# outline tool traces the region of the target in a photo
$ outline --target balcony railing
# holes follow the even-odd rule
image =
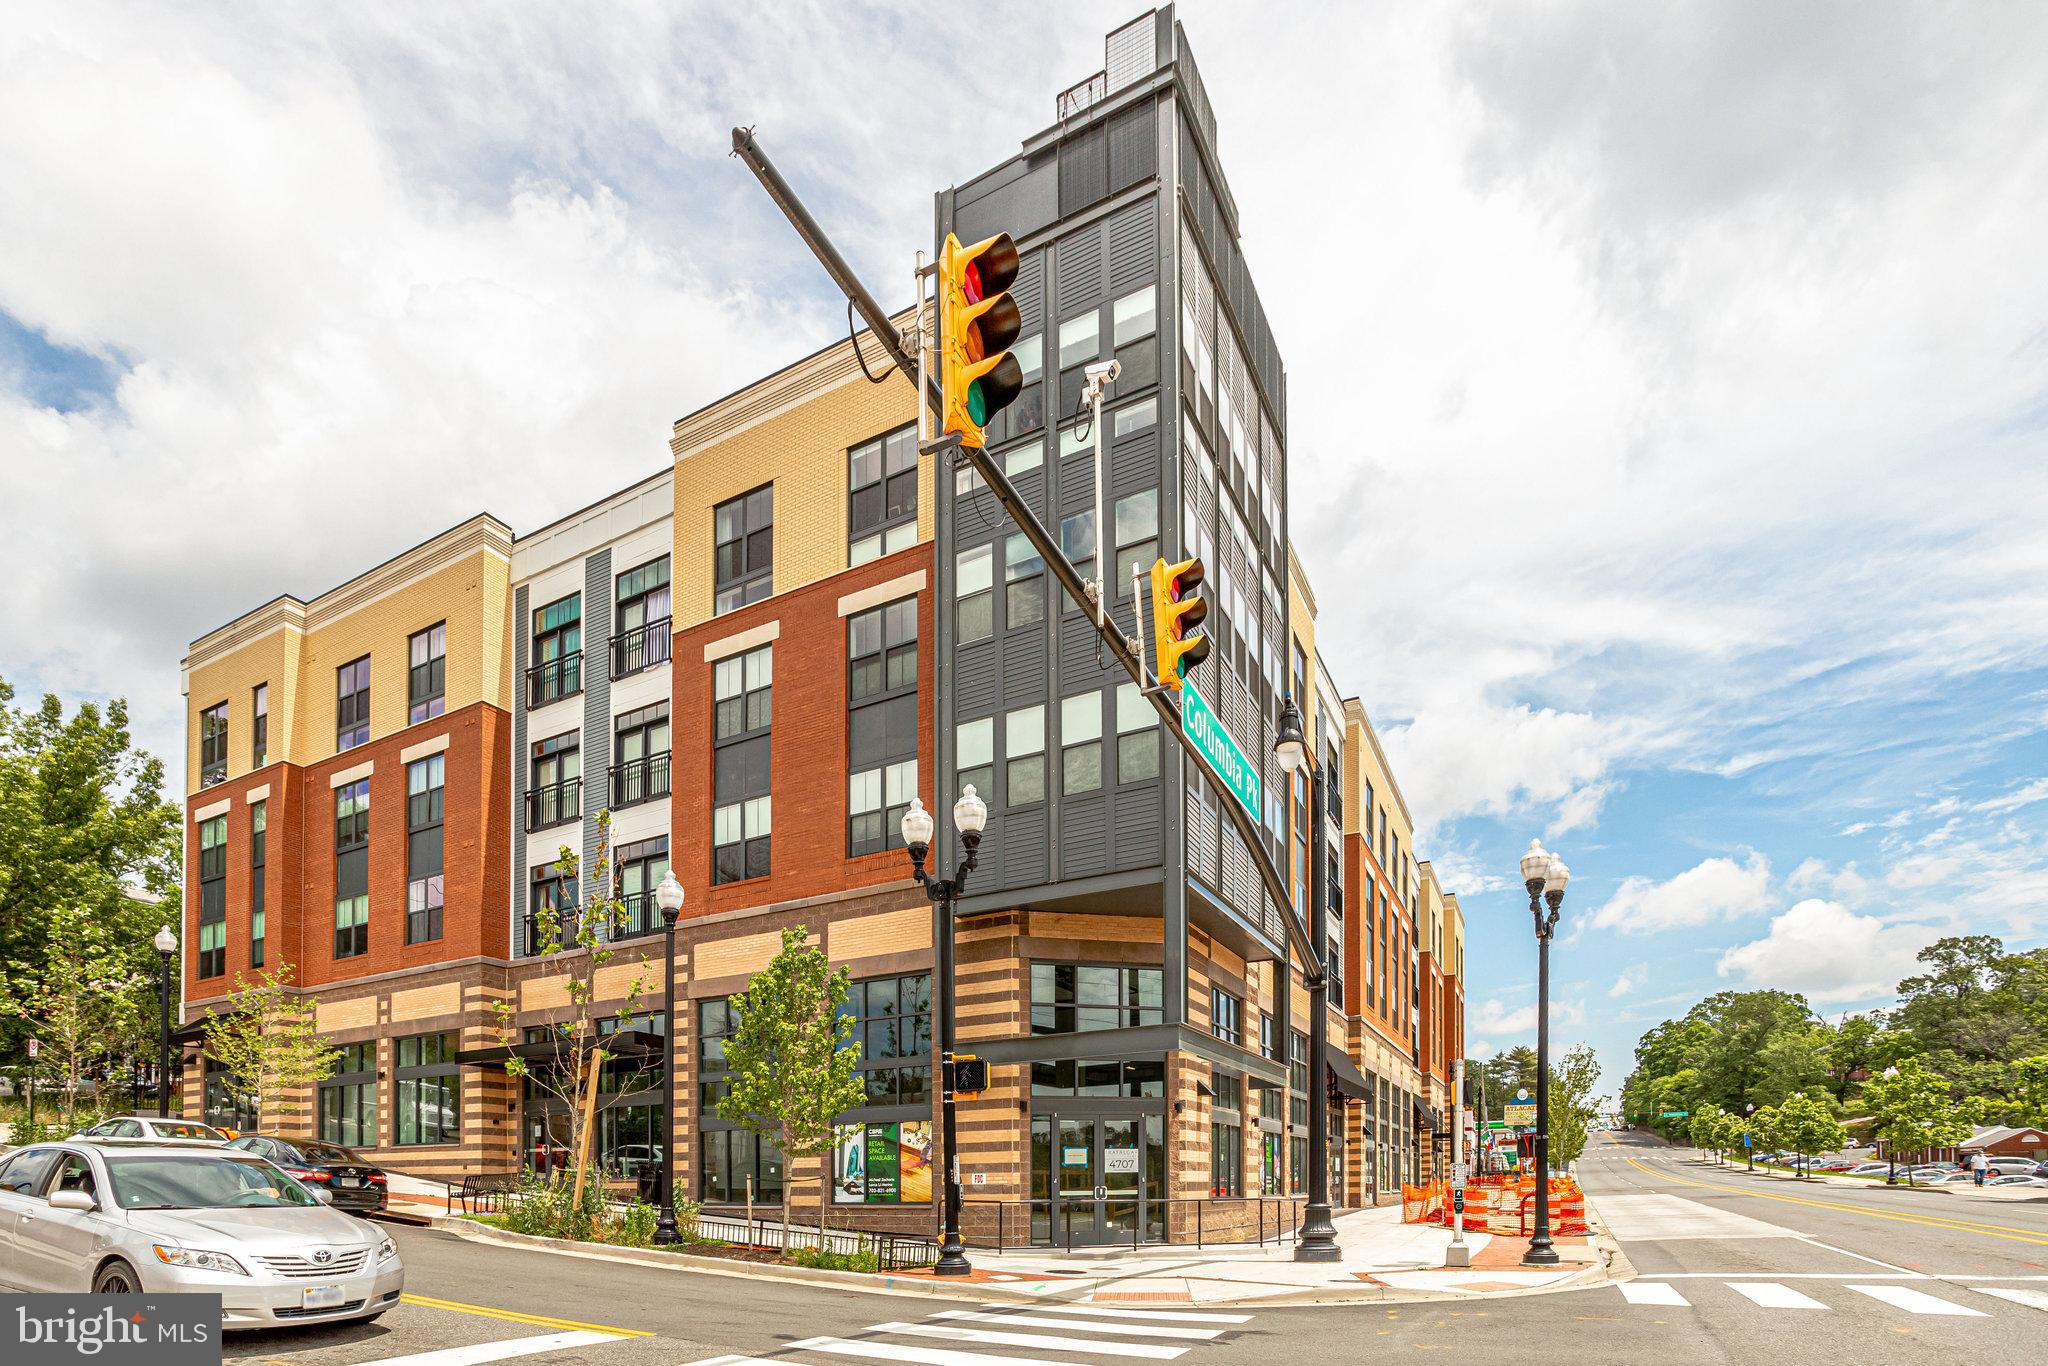
[[[671,752],[665,751],[613,765],[607,772],[609,806],[615,810],[669,795],[671,791]]]
[[[526,830],[530,832],[580,818],[580,777],[533,789],[526,793]]]
[[[627,894],[620,899],[625,912],[617,928],[599,937],[611,943],[658,933],[664,928],[660,909],[651,892]],[[567,908],[557,913],[555,934],[562,949],[573,949],[577,947],[580,918],[576,908]],[[545,939],[545,932],[540,915],[530,912],[524,922],[524,954],[529,957],[539,955]]]
[[[664,617],[616,634],[610,640],[610,677],[617,679],[667,661],[671,658],[671,618]]]
[[[568,908],[557,913],[555,928],[555,937],[561,949],[575,948],[579,921],[575,908]],[[540,954],[547,936],[540,916],[530,912],[525,921],[524,952],[527,957]]]
[[[582,692],[581,664],[583,652],[578,651],[531,666],[527,671],[529,707],[537,707]]]

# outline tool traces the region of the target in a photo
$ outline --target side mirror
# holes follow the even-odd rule
[[[96,1209],[98,1204],[95,1198],[87,1192],[74,1189],[66,1189],[53,1192],[48,1198],[47,1203],[54,1209],[84,1212]]]
[[[323,1205],[333,1205],[334,1197],[331,1191],[317,1186],[311,1188],[311,1192],[316,1200]]]

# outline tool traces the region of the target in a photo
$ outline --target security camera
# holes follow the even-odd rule
[[[1121,369],[1120,362],[1113,358],[1091,363],[1084,368],[1084,377],[1090,384],[1098,384],[1113,381],[1119,377]]]

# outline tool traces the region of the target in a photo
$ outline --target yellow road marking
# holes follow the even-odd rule
[[[407,1293],[401,1296],[401,1303],[525,1324],[559,1329],[596,1331],[624,1337],[641,1338],[656,1336],[650,1331],[596,1324],[435,1298]]]
[[[1870,1210],[1848,1204],[1739,1188],[1657,1171],[1631,1158],[1624,1158],[1628,1163],[1644,1173],[1658,1179],[1746,1196],[1850,1213],[1872,1218],[1966,1232],[1999,1239],[2048,1246],[2048,1238],[2037,1231],[1968,1223],[1936,1217]]]

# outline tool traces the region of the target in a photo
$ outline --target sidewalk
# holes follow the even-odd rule
[[[1464,1236],[1473,1253],[1471,1268],[1447,1270],[1444,1265],[1452,1236],[1448,1229],[1401,1223],[1399,1203],[1338,1214],[1335,1221],[1341,1258],[1337,1263],[1296,1263],[1292,1243],[1198,1249],[1174,1246],[1058,1252],[1016,1251],[1000,1254],[970,1248],[975,1283],[1000,1286],[1006,1291],[1090,1303],[1223,1305],[1236,1303],[1301,1304],[1322,1302],[1461,1298],[1594,1285],[1607,1280],[1607,1258],[1598,1238],[1558,1238],[1559,1268],[1537,1271],[1520,1266],[1528,1240],[1469,1232]]]

